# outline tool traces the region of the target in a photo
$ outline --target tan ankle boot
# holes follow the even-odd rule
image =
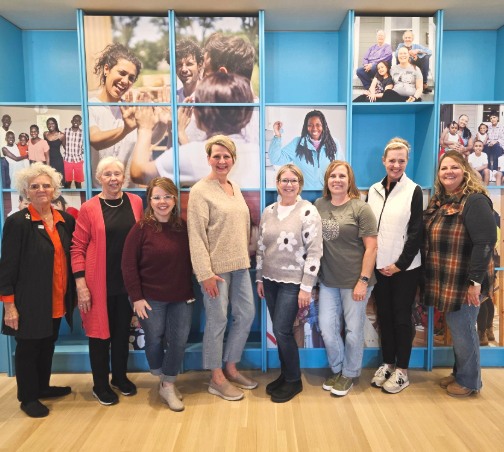
[[[489,341],[495,341],[495,337],[493,327],[491,327],[486,330],[487,337]]]
[[[478,331],[479,341],[479,345],[482,346],[488,346],[488,340],[486,332],[486,330],[484,331]]]

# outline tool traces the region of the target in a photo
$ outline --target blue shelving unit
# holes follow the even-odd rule
[[[501,75],[504,71],[504,62],[498,51],[504,47],[504,27],[490,31],[444,31],[443,26],[443,11],[438,11],[434,16],[436,27],[436,56],[434,101],[421,103],[353,104],[352,99],[355,12],[350,10],[341,24],[335,24],[335,32],[271,32],[264,29],[264,11],[257,12],[259,24],[259,73],[260,101],[254,105],[259,111],[261,158],[260,187],[245,191],[259,192],[261,210],[276,200],[276,189],[266,188],[265,111],[267,107],[282,106],[346,107],[346,158],[353,166],[359,188],[366,189],[384,176],[381,157],[385,143],[394,136],[404,137],[413,145],[407,174],[424,188],[432,189],[437,159],[440,104],[504,104],[504,86]],[[0,17],[0,41],[10,43],[0,48],[0,61],[23,61],[11,70],[3,70],[0,88],[0,106],[73,106],[82,109],[83,130],[88,130],[88,107],[95,104],[88,103],[84,41],[84,11],[78,10],[75,31],[22,31]],[[72,334],[64,328],[54,356],[54,370],[58,372],[90,371],[87,342],[80,327],[80,314],[75,311],[75,322],[77,326]],[[257,315],[241,363],[243,367],[265,369],[279,367],[278,350],[266,348],[266,303],[256,298]],[[433,310],[430,308],[427,346],[413,348],[410,366],[429,368],[453,364],[453,350],[449,347],[435,347],[433,337]],[[201,338],[205,319],[202,301],[198,298],[183,369],[201,369]],[[13,361],[15,341],[0,334],[0,371],[14,375]],[[300,354],[302,367],[327,367],[327,357],[324,349],[301,349]],[[482,348],[482,365],[504,365],[504,348]],[[84,133],[87,183],[82,190],[88,199],[99,192],[91,186],[90,145],[88,135]],[[175,68],[175,35],[176,11],[166,11],[170,32],[170,67]],[[379,348],[365,348],[363,366],[377,367],[382,361]],[[144,352],[131,352],[130,370],[148,370]],[[178,166],[177,114],[173,114],[172,127],[174,150],[174,166]],[[303,198],[313,201],[322,195],[322,191],[304,190]],[[175,112],[177,105],[176,92],[173,88],[169,104]],[[476,65],[474,57],[485,52],[485,64]],[[176,87],[176,73],[171,71],[171,85]],[[242,104],[214,104],[220,107],[234,107]],[[178,172],[175,172],[175,183],[180,187]],[[144,189],[131,189],[142,196]],[[3,214],[3,197],[0,197],[0,210]],[[181,196],[190,189],[180,188]],[[251,277],[255,282],[255,274],[252,270]]]

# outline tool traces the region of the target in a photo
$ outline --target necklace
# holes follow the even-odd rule
[[[103,202],[109,207],[111,208],[115,208],[120,207],[123,203],[124,199],[122,195],[121,198],[121,202],[116,206],[108,204],[106,199],[104,198],[102,198]]]

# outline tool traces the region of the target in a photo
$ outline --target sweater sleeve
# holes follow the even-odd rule
[[[15,287],[18,280],[21,262],[21,251],[23,236],[23,229],[17,220],[9,216],[5,222],[3,232],[0,263],[0,293],[3,302],[14,302]]]
[[[300,138],[294,138],[289,144],[282,148],[282,141],[281,137],[274,136],[270,143],[268,151],[268,157],[270,161],[273,165],[283,165],[295,160],[295,154]]]
[[[405,271],[410,266],[418,252],[422,241],[423,231],[423,196],[421,187],[417,185],[415,188],[412,198],[411,205],[411,214],[407,231],[408,236],[401,254],[395,264],[401,271]]]
[[[320,268],[320,262],[323,252],[322,221],[319,213],[315,206],[310,204],[303,208],[306,212],[310,211],[310,213],[304,215],[302,226],[302,236],[303,242],[306,252],[306,257],[301,285],[312,288],[315,282]]]
[[[74,274],[74,277],[79,277],[85,269],[86,254],[91,238],[91,223],[89,217],[87,205],[83,205],[80,211],[73,236],[71,251],[70,250],[72,270]]]
[[[197,193],[193,193],[189,198],[189,202],[187,216],[187,220],[191,258],[193,269],[199,282],[209,279],[215,275],[212,268],[209,250],[210,250],[209,242],[207,234],[207,229],[209,222],[209,210],[207,202]]]
[[[483,194],[474,194],[469,196],[463,211],[463,222],[468,232],[473,244],[470,261],[469,279],[481,284],[484,280],[497,239],[497,229],[493,213],[493,209],[491,200]]]
[[[256,253],[256,282],[263,282],[262,274],[264,255],[264,251],[265,247],[263,244],[263,226],[265,219],[265,214],[266,208],[262,213],[258,231],[259,236]]]
[[[139,263],[142,256],[143,230],[137,222],[131,229],[126,239],[124,246],[121,265],[125,287],[132,302],[138,301],[145,298],[143,294],[140,273]]]

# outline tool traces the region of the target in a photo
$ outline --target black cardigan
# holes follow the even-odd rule
[[[53,307],[52,287],[53,281],[54,247],[50,238],[41,221],[32,221],[30,211],[26,208],[6,218],[4,225],[0,263],[0,295],[14,295],[14,302],[19,313],[19,328],[15,330],[7,326],[2,317],[2,333],[24,339],[39,339],[51,336],[53,332],[53,323],[52,319]],[[65,317],[71,329],[73,325],[72,319],[76,296],[75,281],[72,275],[71,266],[70,250],[75,224],[75,218],[64,212],[60,212],[65,222],[57,222],[56,227],[67,259],[67,288],[65,297],[66,313]]]

